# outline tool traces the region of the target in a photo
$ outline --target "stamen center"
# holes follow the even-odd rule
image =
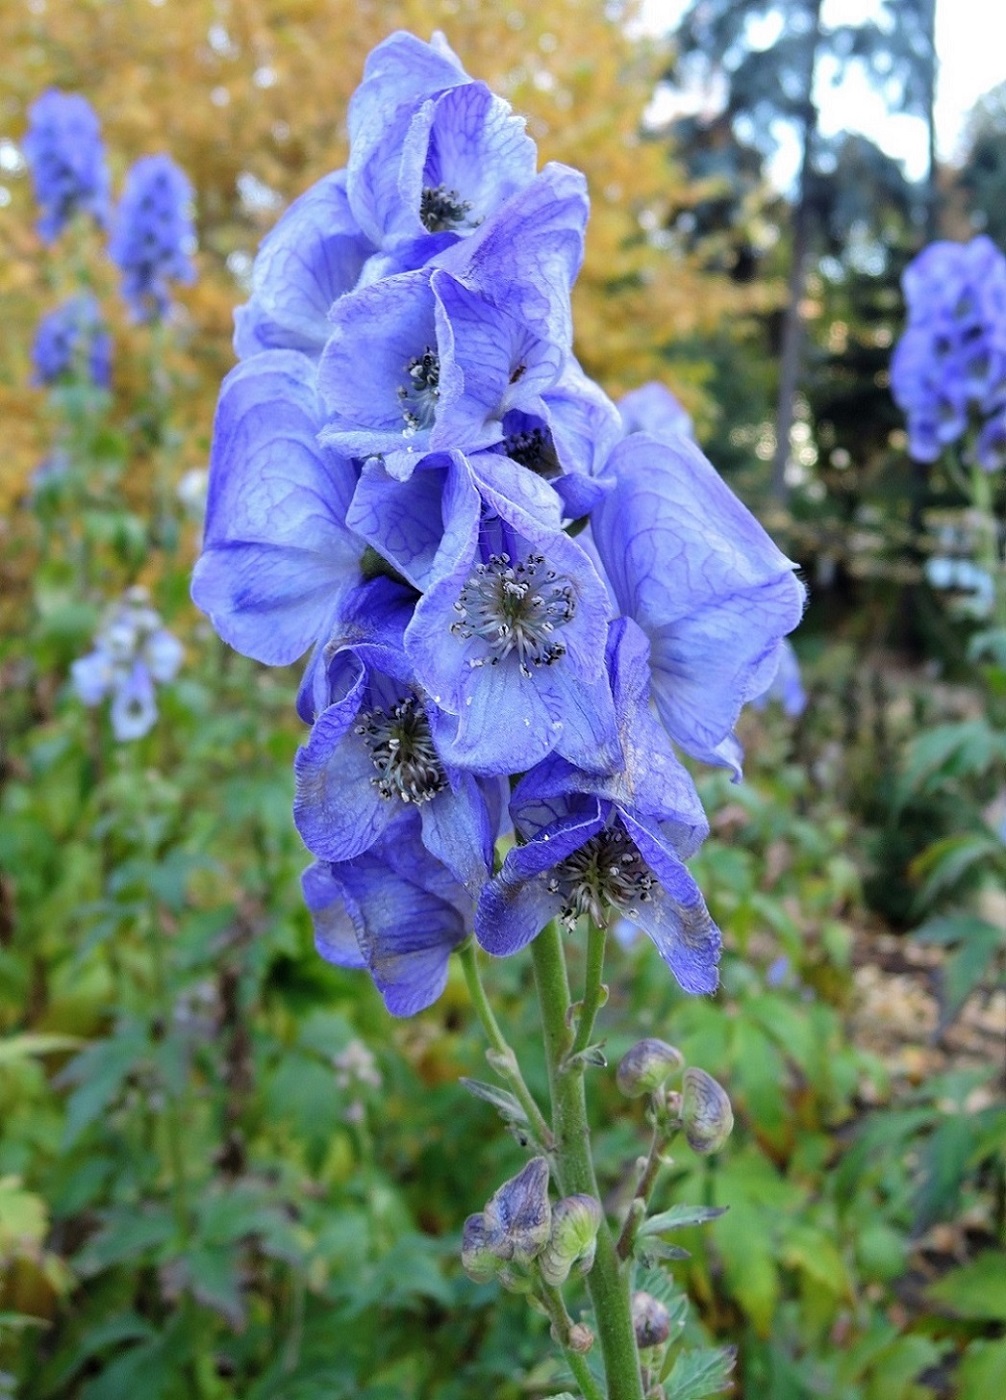
[[[548,890],[562,898],[561,918],[567,929],[572,929],[580,915],[587,913],[598,926],[607,926],[609,905],[623,912],[630,912],[637,904],[649,901],[656,880],[635,844],[619,823],[596,834],[556,866],[548,881]]]
[[[421,355],[413,358],[403,367],[408,380],[397,391],[406,425],[405,434],[411,435],[432,425],[440,392],[439,387],[440,364],[438,354],[428,345]]]
[[[576,597],[571,581],[548,566],[543,555],[532,553],[514,565],[506,553],[491,555],[486,563],[479,563],[465,584],[454,607],[459,616],[450,628],[453,635],[463,641],[477,636],[487,645],[487,654],[470,660],[470,666],[495,665],[512,654],[516,655],[522,676],[531,677],[531,666],[551,665],[566,653],[566,644],[552,635],[572,620],[576,609]]]
[[[436,187],[425,187],[422,191],[420,209],[420,219],[427,230],[432,233],[456,230],[464,226],[474,226],[469,217],[472,210],[471,203],[461,198],[457,190],[447,188],[444,184]]]
[[[407,696],[389,710],[376,709],[361,713],[355,731],[368,747],[377,775],[371,780],[381,797],[419,805],[433,799],[446,785],[446,777],[433,744],[426,714],[415,696]]]
[[[536,427],[521,432],[513,433],[505,439],[502,444],[504,455],[538,475],[546,479],[551,479],[561,474],[561,469],[551,435],[543,427]]]

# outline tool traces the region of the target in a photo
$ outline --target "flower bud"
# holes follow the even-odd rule
[[[470,1215],[466,1220],[463,1229],[461,1256],[463,1268],[470,1279],[477,1283],[487,1283],[496,1277],[501,1267],[502,1261],[496,1252],[488,1236],[484,1213]]]
[[[543,1249],[549,1238],[551,1227],[551,1211],[548,1196],[549,1169],[547,1160],[540,1156],[531,1160],[520,1173],[503,1184],[486,1205],[484,1215],[487,1234],[497,1255],[502,1259],[529,1264]]]
[[[670,1332],[670,1315],[666,1306],[651,1294],[643,1291],[636,1291],[632,1298],[632,1319],[637,1345],[641,1350],[660,1345],[668,1339]]]
[[[600,1202],[587,1194],[578,1194],[560,1199],[553,1208],[551,1232],[548,1242],[539,1257],[539,1266],[546,1283],[556,1287],[565,1282],[574,1264],[579,1266],[578,1271],[585,1274],[592,1268],[596,1244],[596,1238],[602,1217]]]
[[[622,1093],[629,1097],[638,1097],[660,1088],[666,1080],[680,1070],[684,1062],[682,1055],[676,1048],[657,1038],[645,1038],[633,1045],[621,1060],[616,1077],[618,1087]]]
[[[701,1154],[712,1154],[723,1146],[733,1127],[733,1116],[729,1098],[720,1084],[703,1070],[691,1067],[684,1072],[681,1113],[686,1139],[694,1151]]]

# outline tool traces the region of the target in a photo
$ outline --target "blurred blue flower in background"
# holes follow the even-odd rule
[[[89,381],[97,387],[108,388],[111,377],[111,338],[102,321],[97,300],[89,294],[82,294],[72,298],[45,315],[39,323],[32,351],[34,369],[31,382],[37,386],[48,386],[67,378]]]
[[[95,650],[71,664],[71,681],[78,698],[90,708],[111,697],[110,719],[115,736],[120,742],[138,738],[149,732],[157,718],[154,683],[172,680],[181,665],[183,651],[180,642],[163,627],[158,613],[150,607],[146,589],[134,586],[107,614],[95,638]]]
[[[194,193],[187,177],[168,155],[154,155],[139,159],[128,172],[122,197],[115,216],[108,254],[122,272],[122,292],[136,320],[164,319],[170,310],[169,281],[192,282],[196,273],[190,256],[195,248],[195,233],[191,210]]]
[[[945,448],[960,439],[972,424],[994,419],[997,425],[980,435],[975,459],[986,470],[995,470],[1006,461],[1002,416],[1006,408],[1006,256],[983,234],[964,244],[941,240],[928,245],[906,268],[902,281],[908,312],[908,325],[894,352],[891,367],[892,393],[907,417],[910,451],[918,461],[934,462]]]
[[[36,199],[43,212],[38,224],[39,235],[47,243],[54,241],[68,222],[79,212],[90,214],[102,228],[107,227],[109,214],[109,181],[98,118],[86,99],[79,94],[50,89],[41,95],[29,109],[29,127],[23,142],[24,154],[32,175]]]
[[[787,716],[795,718],[802,714],[807,704],[807,695],[803,685],[798,658],[792,645],[787,639],[783,639],[779,660],[779,665],[774,678],[765,691],[752,702],[756,709],[762,710],[771,702],[778,702]]]

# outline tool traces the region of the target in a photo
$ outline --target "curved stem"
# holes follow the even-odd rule
[[[645,1217],[647,1205],[662,1164],[661,1153],[665,1143],[665,1137],[655,1127],[649,1151],[632,1201],[627,1212],[616,1246],[618,1257],[624,1261],[631,1257],[637,1235]]]
[[[504,1036],[486,996],[478,966],[476,945],[470,937],[458,951],[472,1003],[494,1055],[491,1061],[494,1067],[508,1082],[525,1113],[530,1127],[544,1148],[551,1150],[552,1132],[525,1082],[514,1052]]]
[[[582,1061],[567,1059],[571,1046],[567,1021],[570,999],[567,971],[560,935],[554,923],[548,925],[531,944],[552,1101],[556,1167],[560,1189],[566,1194],[586,1193],[600,1200],[590,1147]],[[593,1306],[604,1361],[609,1400],[644,1400],[637,1348],[631,1315],[630,1270],[621,1266],[609,1224],[604,1218],[598,1233],[595,1262],[586,1280]]]
[[[588,929],[587,958],[585,974],[584,994],[579,1013],[576,1035],[570,1051],[571,1057],[581,1053],[590,1043],[597,1013],[606,999],[606,990],[602,981],[606,940],[606,929],[590,918]]]
[[[576,1380],[584,1400],[606,1400],[585,1361],[582,1353],[569,1345],[571,1331],[574,1326],[566,1308],[565,1301],[560,1290],[543,1284],[539,1296],[552,1324],[552,1336],[563,1348],[565,1359]]]

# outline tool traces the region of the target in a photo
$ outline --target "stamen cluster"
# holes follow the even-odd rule
[[[363,715],[353,731],[362,737],[370,753],[377,775],[370,780],[383,799],[390,800],[396,798],[405,803],[420,804],[432,800],[445,786],[446,778],[434,745],[424,711],[413,694],[403,698],[389,710],[375,709]]]
[[[550,892],[558,894],[562,902],[561,917],[567,929],[572,930],[581,916],[586,915],[599,926],[607,927],[609,907],[624,913],[649,900],[656,880],[636,846],[620,826],[614,825],[598,833],[556,866],[548,884]]]
[[[478,564],[453,605],[459,616],[449,629],[454,636],[464,640],[478,637],[487,644],[488,654],[469,659],[469,666],[495,665],[515,654],[522,675],[530,679],[532,666],[550,666],[566,653],[565,643],[560,639],[552,640],[556,629],[566,626],[576,614],[576,599],[572,583],[547,565],[543,555],[532,554],[512,565],[509,554],[491,554],[487,562]]]

